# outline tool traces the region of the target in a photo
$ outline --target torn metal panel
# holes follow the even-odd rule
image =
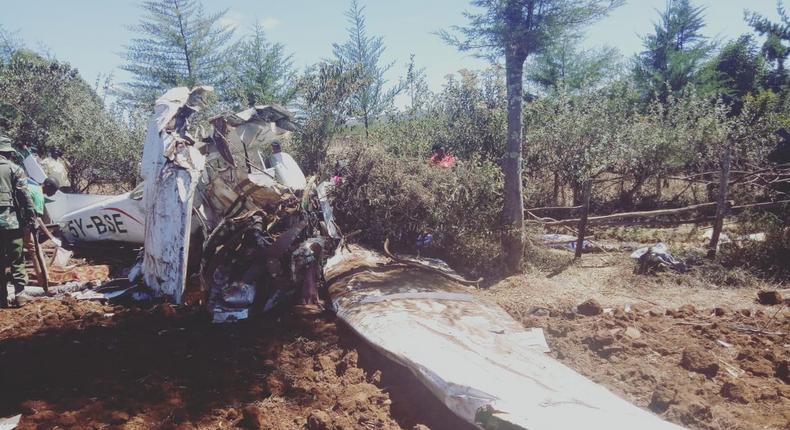
[[[205,157],[193,146],[195,141],[187,132],[190,116],[202,107],[205,94],[211,91],[211,87],[198,87],[192,90],[183,87],[170,90],[156,102],[155,112],[149,123],[141,167],[141,175],[145,181],[143,200],[146,212],[145,225],[144,259],[142,268],[144,281],[156,296],[165,297],[176,303],[181,303],[182,295],[185,288],[194,194],[205,164]]]
[[[22,415],[20,414],[10,417],[0,418],[0,430],[12,430],[16,428],[18,424],[21,419]]]
[[[166,163],[146,206],[146,229],[144,249],[143,272],[145,283],[153,290],[155,295],[167,297],[175,303],[181,303],[181,298],[185,287],[193,205],[193,198],[196,185],[196,172],[183,169],[172,163]]]
[[[295,161],[289,154],[280,152],[272,155],[269,159],[276,178],[279,182],[293,190],[303,191],[307,186],[307,180]]]
[[[408,368],[437,398],[462,419],[484,429],[565,429],[590,428],[676,429],[680,428],[622,399],[545,354],[549,350],[539,329],[525,329],[496,304],[487,302],[473,294],[473,290],[440,275],[406,268],[381,268],[388,260],[373,252],[353,246],[350,252],[340,250],[327,262],[326,269],[330,295],[338,316],[371,345],[389,358]]]

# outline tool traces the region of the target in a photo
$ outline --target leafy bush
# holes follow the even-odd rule
[[[423,231],[431,231],[435,241],[431,253],[446,260],[451,264],[477,274],[496,266],[500,256],[498,221],[502,203],[502,179],[498,167],[492,163],[477,159],[458,162],[455,167],[448,169],[429,166],[426,158],[406,157],[396,158],[377,145],[365,145],[353,141],[337,157],[347,163],[347,173],[344,177],[344,183],[336,189],[336,216],[342,228],[347,232],[360,229],[363,241],[378,247],[389,237],[395,247],[415,253],[417,235]]]
[[[96,185],[111,184],[129,188],[136,184],[139,159],[143,140],[144,122],[131,119],[122,122],[120,114],[107,110],[101,97],[68,64],[45,58],[28,50],[17,50],[7,63],[0,62],[0,127],[20,146],[24,144],[44,154],[51,148],[60,148],[71,165],[69,175],[73,186],[79,191],[84,191]]]
[[[742,216],[742,233],[765,232],[765,241],[745,241],[736,246],[722,246],[720,256],[722,264],[726,267],[747,269],[764,278],[773,280],[784,281],[790,279],[790,227],[790,208],[786,208],[783,212],[777,215],[767,214],[760,216],[749,214]]]

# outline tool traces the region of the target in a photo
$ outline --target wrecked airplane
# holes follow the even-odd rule
[[[157,100],[155,112],[150,121],[143,154],[141,174],[144,181],[143,195],[145,239],[142,258],[130,274],[130,281],[144,283],[154,295],[178,304],[184,302],[187,286],[199,288],[216,322],[246,318],[255,303],[260,311],[270,308],[287,295],[296,293],[299,304],[316,303],[324,260],[340,239],[332,218],[324,184],[315,184],[315,178],[306,179],[296,163],[282,163],[283,157],[272,157],[272,167],[257,166],[248,154],[276,137],[296,129],[292,115],[280,106],[256,106],[238,113],[220,115],[210,119],[211,129],[207,136],[195,137],[188,132],[190,117],[205,106],[205,94],[212,90],[206,86],[193,89],[174,88]]]
[[[236,113],[222,114],[209,119],[210,126],[206,135],[192,136],[189,132],[190,119],[205,106],[205,98],[211,87],[172,88],[158,99],[148,126],[141,164],[142,183],[132,191],[117,196],[56,193],[47,204],[47,210],[53,222],[59,225],[63,238],[70,243],[111,241],[143,244],[142,258],[130,273],[130,282],[147,285],[152,295],[177,304],[183,303],[187,285],[197,286],[217,321],[247,317],[253,302],[261,304],[261,309],[269,309],[280,299],[297,290],[300,303],[315,303],[324,260],[340,239],[329,202],[329,183],[316,183],[315,178],[307,179],[289,154],[279,152],[272,155],[266,168],[260,148],[297,128],[291,113],[277,105],[256,106]],[[34,180],[42,183],[47,176],[36,159],[31,155],[24,160],[25,169]],[[256,152],[260,166],[249,155]]]
[[[209,87],[183,88],[173,88],[158,99],[148,126],[141,165],[142,184],[130,192],[116,196],[67,194],[58,192],[46,206],[52,220],[60,226],[62,236],[71,243],[102,241],[126,242],[145,245],[129,275],[130,287],[123,288],[148,295],[179,304],[186,302],[186,293],[196,293],[200,301],[206,303],[216,322],[247,318],[252,309],[267,310],[290,295],[303,304],[318,303],[318,288],[323,278],[323,264],[340,240],[339,231],[333,220],[329,197],[330,183],[316,183],[315,177],[307,178],[288,154],[278,152],[269,157],[268,168],[259,148],[298,128],[291,113],[278,105],[257,106],[235,113],[222,114],[209,119],[208,132],[195,137],[190,134],[190,119],[206,105],[205,96],[213,89]],[[33,179],[44,182],[45,174],[34,157],[25,159],[26,170]],[[257,152],[260,166],[249,156]]]

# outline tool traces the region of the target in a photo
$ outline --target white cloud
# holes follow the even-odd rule
[[[258,22],[262,29],[267,30],[271,30],[278,26],[279,26],[280,22],[278,19],[271,17],[267,17],[260,19]]]

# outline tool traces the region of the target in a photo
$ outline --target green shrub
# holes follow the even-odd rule
[[[726,267],[734,267],[747,269],[763,278],[780,281],[790,280],[790,226],[790,208],[785,208],[783,212],[776,214],[764,214],[760,217],[753,214],[745,214],[741,216],[741,233],[765,232],[765,241],[743,241],[736,245],[722,246],[720,256],[722,264]]]
[[[421,231],[430,231],[434,237],[434,244],[429,253],[443,259],[458,268],[476,275],[498,266],[500,254],[498,223],[502,204],[502,179],[499,169],[495,164],[477,159],[458,161],[455,167],[448,169],[429,166],[426,158],[395,157],[377,145],[351,143],[336,157],[347,162],[347,173],[342,184],[335,192],[336,216],[341,227],[347,232],[360,229],[363,242],[379,247],[386,238],[390,238],[394,248],[413,253],[416,249],[416,238]]]

